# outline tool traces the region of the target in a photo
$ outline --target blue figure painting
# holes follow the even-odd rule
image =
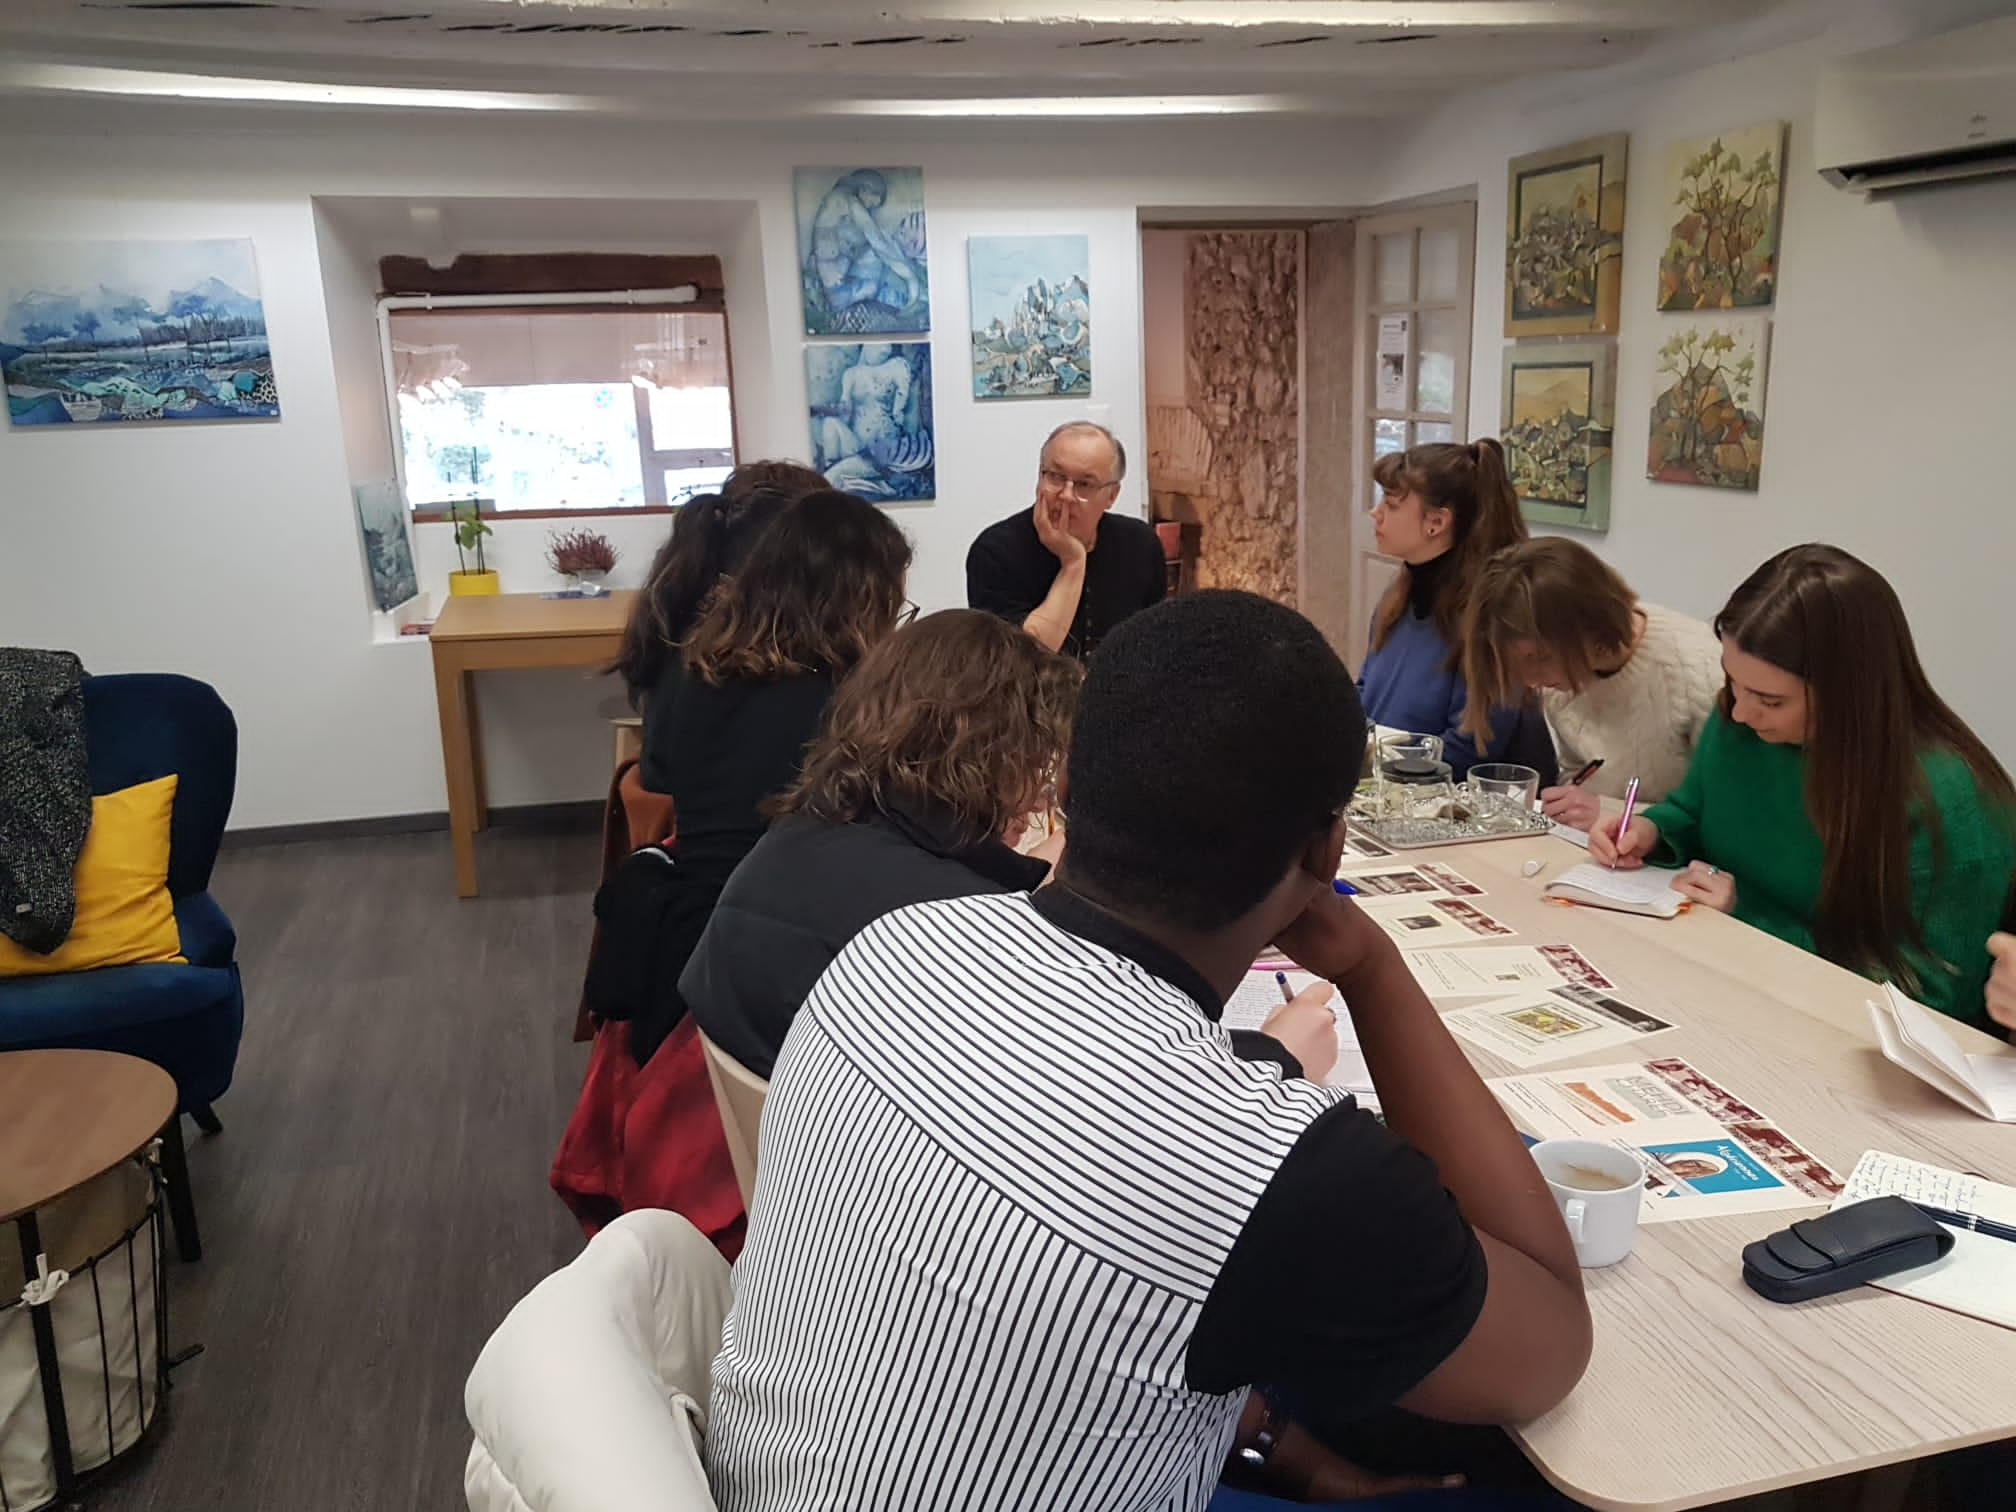
[[[815,345],[804,349],[814,464],[834,487],[880,503],[935,498],[935,458],[929,342],[912,342]]]
[[[0,363],[10,420],[16,427],[101,422],[277,418],[279,406],[252,242],[238,239],[189,241],[11,242],[0,244]]]
[[[1089,262],[1088,237],[1081,235],[975,237],[968,239],[973,381],[975,398],[1085,396],[1091,393]]]
[[[796,220],[806,334],[813,336],[927,332],[930,328],[926,233],[922,169],[912,168],[796,169],[794,175]]]

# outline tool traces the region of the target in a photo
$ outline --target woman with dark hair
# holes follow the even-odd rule
[[[1551,786],[1559,769],[1544,719],[1530,697],[1493,709],[1472,728],[1464,722],[1470,699],[1459,665],[1461,624],[1482,566],[1495,552],[1527,536],[1497,439],[1485,438],[1471,444],[1432,443],[1379,457],[1372,472],[1381,494],[1372,514],[1377,549],[1404,564],[1373,614],[1369,650],[1360,671],[1359,684],[1366,715],[1383,726],[1441,737],[1445,758],[1459,780],[1478,761],[1502,761],[1531,766]]]
[[[1864,975],[1891,982],[1929,1007],[1986,1028],[1987,939],[2001,915],[2016,869],[2016,787],[1985,745],[1931,687],[1917,658],[1906,616],[1892,587],[1869,566],[1833,546],[1804,544],[1771,558],[1737,589],[1716,619],[1726,684],[1680,788],[1633,820],[1620,839],[1602,825],[1590,833],[1593,859],[1628,867],[1650,858],[1688,863],[1675,889]]]
[[[1565,825],[1586,831],[1598,818],[1602,796],[1622,798],[1633,779],[1644,802],[1655,802],[1680,783],[1722,683],[1719,642],[1707,624],[1641,600],[1619,575],[1584,545],[1562,537],[1537,537],[1499,550],[1480,571],[1463,623],[1463,676],[1470,696],[1463,729],[1477,739],[1489,739],[1488,712],[1538,692],[1563,771],[1574,772],[1599,757],[1603,768],[1583,785],[1548,787],[1541,795],[1543,812]]]
[[[881,915],[909,904],[986,892],[1024,891],[1042,883],[1050,862],[1014,851],[1026,816],[1045,805],[1066,751],[1081,669],[1014,626],[981,611],[948,609],[902,628],[870,653],[839,690],[796,782],[766,806],[778,819],[732,876],[679,984],[702,1031],[749,1069],[767,1078],[792,1017],[818,977],[854,934]]]
[[[818,471],[786,460],[766,460],[744,464],[732,472],[718,493],[696,496],[679,507],[670,533],[654,559],[626,627],[613,670],[624,678],[632,707],[641,710],[673,657],[671,651],[690,629],[706,597],[723,576],[738,568],[761,531],[793,500],[830,487]]]
[[[662,678],[650,709],[662,742],[660,770],[677,817],[676,851],[652,865],[650,849],[626,862],[597,899],[602,928],[589,974],[589,1008],[603,1018],[582,1094],[554,1165],[551,1182],[589,1229],[625,1210],[653,1205],[681,1212],[731,1256],[740,1246],[743,1215],[695,1033],[676,984],[732,871],[764,834],[764,801],[793,782],[837,683],[900,621],[911,548],[901,532],[875,505],[830,489],[809,494],[784,508],[758,537],[739,570],[718,582],[677,651],[678,676]],[[614,1003],[596,993],[597,982],[625,983],[629,995]]]

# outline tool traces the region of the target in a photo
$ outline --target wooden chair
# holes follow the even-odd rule
[[[752,1202],[757,1166],[758,1134],[763,1105],[767,1092],[767,1080],[755,1075],[711,1042],[703,1033],[700,1037],[711,1084],[745,1209]]]

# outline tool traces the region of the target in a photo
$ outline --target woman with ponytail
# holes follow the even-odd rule
[[[1917,657],[1906,617],[1894,590],[1876,571],[1837,547],[1813,544],[1790,548],[1765,563],[1735,591],[1716,620],[1726,684],[1679,788],[1634,819],[1619,840],[1606,825],[1590,830],[1592,860],[1631,868],[1647,858],[1687,865],[1674,881],[1676,890],[1867,977],[1890,982],[1933,1009],[1988,1028],[1989,936],[2003,913],[2016,867],[2016,787],[1984,743],[1933,690]]]
[[[1374,612],[1368,653],[1358,677],[1366,714],[1383,726],[1441,736],[1447,761],[1459,779],[1478,761],[1509,761],[1539,770],[1543,787],[1555,783],[1559,766],[1544,718],[1530,697],[1490,711],[1485,719],[1464,723],[1470,695],[1460,671],[1460,630],[1483,563],[1502,548],[1527,538],[1498,440],[1486,438],[1470,444],[1430,443],[1378,458],[1372,473],[1381,493],[1371,515],[1379,551],[1400,560],[1404,566]]]

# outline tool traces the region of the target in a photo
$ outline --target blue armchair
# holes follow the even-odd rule
[[[175,674],[126,674],[86,678],[83,688],[91,792],[97,796],[174,773],[179,777],[171,819],[168,882],[186,964],[139,964],[59,975],[0,980],[0,1050],[73,1046],[120,1052],[149,1060],[170,1073],[178,1088],[178,1112],[164,1131],[164,1178],[179,1251],[186,1260],[201,1256],[181,1128],[185,1112],[208,1134],[222,1129],[211,1105],[230,1085],[242,1029],[243,999],[232,925],[207,891],[236,786],[237,727],[229,709],[210,685]]]

